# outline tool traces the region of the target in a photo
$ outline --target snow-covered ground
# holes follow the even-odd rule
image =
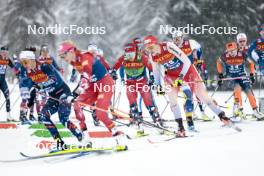
[[[0,163],[0,172],[2,176],[19,175],[39,175],[37,176],[48,175],[52,176],[59,175],[119,175],[128,176],[143,175],[154,176],[158,175],[175,176],[175,175],[182,176],[201,176],[232,176],[236,175],[243,176],[259,176],[263,175],[263,171],[262,166],[264,162],[264,142],[263,138],[264,130],[264,122],[244,121],[237,125],[243,129],[243,132],[238,133],[231,129],[225,128],[220,128],[221,124],[217,118],[212,122],[195,122],[200,132],[193,137],[181,139],[172,140],[166,143],[150,144],[147,139],[157,140],[165,136],[158,136],[152,135],[137,139],[124,141],[128,146],[129,150],[125,152],[114,153],[102,155],[88,155],[73,159],[67,160],[63,157],[50,158],[14,163]],[[34,146],[43,139],[31,136],[32,131],[25,126],[19,126],[18,129],[0,129],[0,160],[10,160],[22,158],[19,154],[21,151],[31,155],[44,152]],[[230,116],[232,112],[232,99],[225,105],[225,101],[231,94],[231,92],[217,92],[213,97],[218,101],[220,105],[228,106],[227,112]],[[114,140],[110,139],[93,139],[94,146],[109,146],[114,144]],[[122,90],[120,103],[118,108],[127,111],[128,105],[124,90]],[[155,97],[160,111],[164,109],[166,102],[163,97]],[[12,109],[12,116],[17,119],[19,115],[19,107],[20,99]],[[90,116],[87,112],[87,119],[90,131],[99,130],[106,130],[103,128],[94,128]],[[18,89],[15,89],[11,96],[11,106],[19,95]],[[166,119],[174,119],[168,107],[162,117]],[[0,121],[5,120],[5,106],[0,110]],[[125,132],[131,134],[135,134],[135,129],[132,128],[122,127]],[[248,101],[245,104],[245,113],[252,113]],[[77,142],[74,138],[70,139],[66,139],[66,142]],[[206,113],[213,117],[213,114],[206,107]],[[0,104],[4,101],[3,95],[1,95]],[[153,129],[145,129],[149,132],[154,133]],[[144,115],[149,116],[145,108]],[[120,92],[116,91],[116,98]],[[258,90],[255,90],[255,94],[258,95]],[[175,122],[168,124],[174,126]],[[74,113],[70,116],[74,118]],[[9,89],[12,89],[12,84]],[[55,122],[57,117],[54,117]]]

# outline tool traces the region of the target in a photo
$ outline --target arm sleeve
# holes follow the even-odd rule
[[[110,67],[108,63],[104,57],[99,55],[95,56],[98,57],[101,62],[108,71],[110,70]]]
[[[191,49],[194,50],[198,50],[202,47],[201,46],[197,41],[193,40],[189,40]]]
[[[55,68],[56,70],[60,71],[61,69],[58,65],[55,59],[55,58],[52,57],[52,64]]]
[[[89,55],[84,55],[82,59],[82,66],[84,71],[83,72],[81,75],[81,77],[86,79],[90,82],[89,83],[91,82],[92,68],[94,60],[94,58],[90,58],[93,56]]]
[[[197,41],[193,40],[189,40],[191,49],[192,49],[192,55],[194,63],[197,64],[197,60],[201,57],[201,56],[202,55],[197,52],[201,51],[201,46]]]
[[[8,62],[9,67],[13,69],[14,67],[14,65],[10,58],[8,59],[9,63]]]
[[[124,79],[125,73],[124,66],[121,66],[119,70],[119,74],[121,79]]]
[[[114,65],[113,68],[114,70],[118,70],[121,66],[122,65],[124,60],[124,56],[122,55],[117,61]]]
[[[259,57],[255,51],[256,47],[256,41],[255,41],[252,43],[251,44],[248,50],[248,51],[247,55],[248,53],[248,56],[256,62],[258,61]]]
[[[152,57],[153,56],[149,55],[150,60],[153,68],[153,72],[155,80],[155,84],[157,85],[161,85],[161,75],[162,77],[161,70],[161,65],[157,63],[152,61]]]
[[[179,48],[174,44],[171,42],[167,42],[167,47],[169,52],[173,54],[179,59],[182,61],[183,65],[183,67],[181,73],[184,77],[185,76],[189,69],[191,65],[191,63],[189,59],[180,48]]]
[[[153,70],[153,68],[151,62],[149,62],[147,55],[143,54],[142,57],[143,64],[144,64],[147,68],[151,73]]]
[[[223,71],[222,60],[220,56],[217,60],[217,72],[220,73],[218,74],[223,73]]]

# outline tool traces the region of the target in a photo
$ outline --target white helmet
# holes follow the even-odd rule
[[[183,38],[183,32],[181,31],[174,31],[176,32],[172,33],[172,36],[173,40],[178,37]]]
[[[87,50],[89,52],[94,52],[98,53],[98,49],[97,45],[93,44],[89,44]]]
[[[238,43],[241,39],[247,40],[247,37],[245,33],[239,33],[236,38],[237,40]]]
[[[25,60],[35,60],[36,58],[34,52],[30,51],[21,51],[19,55],[19,58]]]

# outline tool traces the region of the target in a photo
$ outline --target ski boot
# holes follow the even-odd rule
[[[190,117],[186,117],[188,127],[188,131],[191,132],[198,132],[198,130],[196,130],[193,122],[192,116],[188,116]]]
[[[11,116],[10,112],[7,112],[7,122],[14,122],[15,121]]]
[[[32,121],[36,121],[36,119],[33,114],[30,114],[29,116],[29,120]]]
[[[92,110],[92,114],[93,122],[95,126],[99,126],[100,124],[100,123],[96,115],[96,110]]]
[[[130,124],[134,124],[139,125],[141,122],[142,118],[140,118],[137,105],[136,104],[132,104],[130,107],[130,114],[129,114],[131,119],[132,119],[134,120],[130,122]]]
[[[201,117],[202,120],[206,122],[207,121],[212,121],[211,117],[210,119],[209,116],[206,115],[204,111],[203,110]]]
[[[21,122],[22,125],[31,125],[31,123],[27,118],[27,109],[22,108],[24,109],[20,110],[20,114],[19,118]]]
[[[254,110],[253,108],[253,117],[254,117],[259,121],[260,121],[264,120],[264,115],[261,111],[260,113],[256,107]]]
[[[163,128],[163,123],[162,119],[161,119],[158,111],[156,107],[154,106],[150,106],[146,109],[148,109],[154,123],[157,127]]]
[[[139,137],[141,137],[146,135],[143,128],[139,128],[136,132],[136,136]]]
[[[92,148],[92,143],[90,139],[90,137],[88,133],[88,131],[84,131],[80,133],[81,134],[77,136],[78,141],[81,143],[81,147],[90,148]]]
[[[241,108],[234,108],[233,111],[233,116],[229,119],[233,122],[239,122],[243,119],[241,118],[244,118],[243,109]]]
[[[185,130],[183,124],[182,118],[178,118],[180,119],[176,119],[176,121],[178,124],[178,130],[176,136],[177,137],[186,137]]]
[[[117,130],[116,126],[115,128],[114,126],[111,130],[113,138],[114,137],[115,138],[117,146],[125,145],[124,140],[124,133],[121,131]]]
[[[21,122],[22,125],[32,125],[30,121],[24,116],[23,116],[19,118]]]
[[[218,116],[219,116],[220,120],[223,122],[224,126],[231,126],[233,124],[231,120],[227,117],[226,118],[225,112],[221,112]]]
[[[184,128],[179,128],[181,129],[178,129],[176,136],[178,138],[182,138],[187,137],[185,132]]]
[[[59,137],[60,138],[55,138],[56,144],[56,151],[67,150],[68,148],[68,147],[63,140]]]

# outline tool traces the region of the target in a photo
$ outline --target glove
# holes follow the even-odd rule
[[[30,92],[28,87],[22,87],[20,88],[21,98],[24,99],[29,99],[30,97]]]
[[[178,79],[174,81],[173,86],[176,87],[182,86],[183,82],[183,76],[181,73]]]
[[[151,72],[149,76],[148,84],[149,86],[153,86],[155,82],[154,76],[152,72]]]
[[[204,72],[204,82],[207,87],[209,83],[208,78],[208,71],[206,69]]]
[[[221,87],[223,84],[223,80],[222,80],[224,77],[222,73],[219,73],[218,78],[219,78],[218,82],[217,82],[219,87]]]
[[[116,71],[117,70],[112,69],[114,70],[110,69],[109,72],[110,76],[114,79],[112,80],[117,80],[118,78]]]
[[[255,77],[253,73],[250,73],[251,86],[252,85],[255,83]]]
[[[64,103],[70,104],[71,103],[75,100],[75,97],[71,95],[66,96],[68,95],[65,94],[62,94],[59,99]]]
[[[74,102],[76,98],[73,96],[69,96],[66,98],[66,102],[70,104],[70,103]]]
[[[81,94],[85,92],[85,89],[79,86],[72,92],[74,98],[76,98]]]
[[[195,62],[196,67],[198,70],[202,70],[202,61],[197,59]]]
[[[165,92],[160,84],[159,86],[158,84],[157,89],[157,95],[165,95]]]

